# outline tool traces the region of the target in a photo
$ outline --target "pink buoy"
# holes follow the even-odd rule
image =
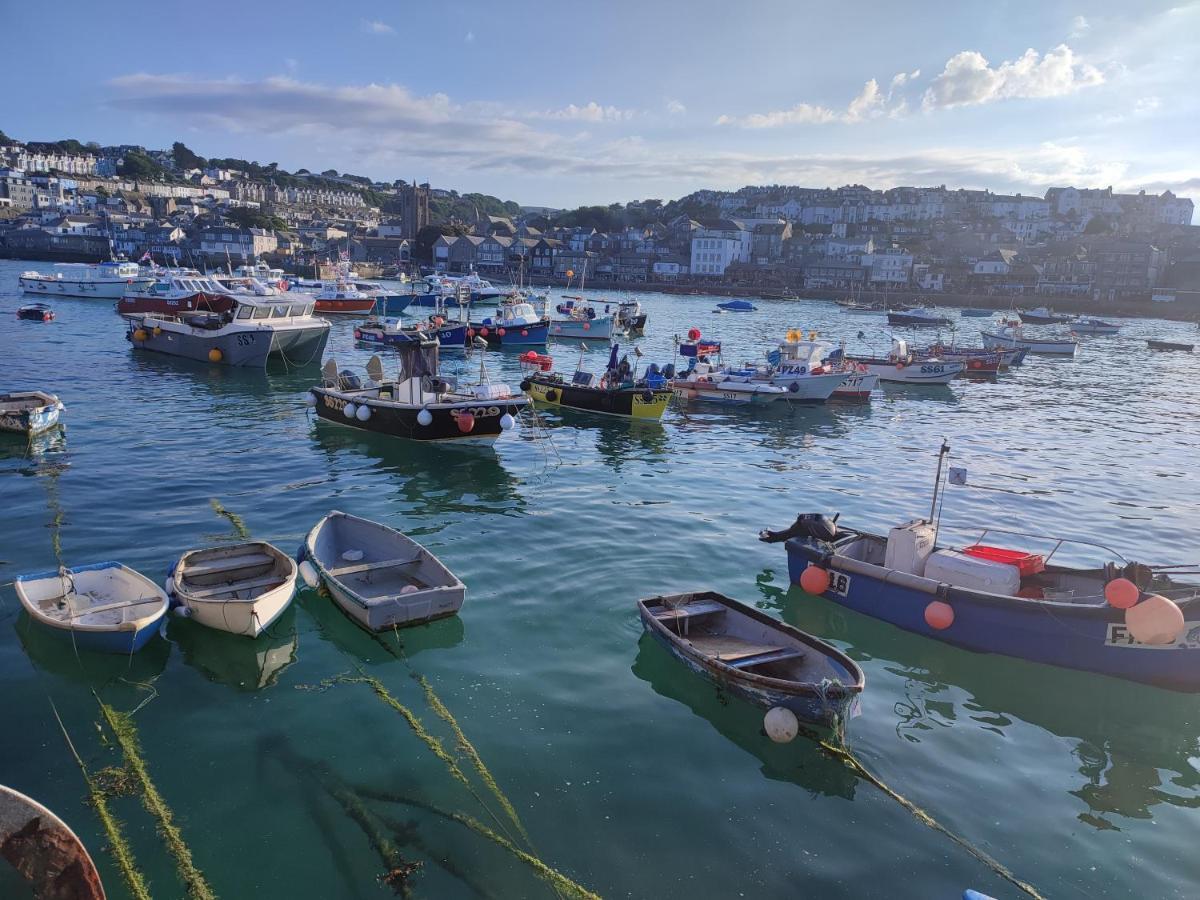
[[[1138,603],[1140,592],[1135,583],[1125,578],[1118,578],[1106,583],[1104,590],[1104,595],[1108,604],[1115,608],[1122,609],[1129,609]]]
[[[924,616],[926,623],[935,630],[945,630],[953,624],[955,615],[952,607],[944,601],[936,600],[931,602],[925,607]]]
[[[1151,645],[1164,645],[1176,643],[1185,628],[1185,619],[1179,607],[1170,599],[1160,595],[1152,595],[1125,611],[1125,622],[1131,636],[1140,643]]]

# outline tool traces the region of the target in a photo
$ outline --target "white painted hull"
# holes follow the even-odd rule
[[[982,335],[984,346],[988,349],[1015,349],[1024,348],[1033,353],[1055,354],[1062,355],[1074,355],[1078,346],[1077,342],[1068,340],[1042,341],[1023,338],[1015,338],[1005,335],[983,331]]]
[[[126,293],[136,292],[148,289],[154,282],[154,278],[140,278],[105,281],[95,280],[73,280],[45,277],[21,276],[18,280],[22,290],[27,293],[48,296],[56,296],[77,298],[118,300]]]
[[[762,390],[770,386],[764,384],[758,385],[741,382],[672,382],[672,389],[677,397],[685,401],[699,401],[727,405],[757,405],[788,399],[787,391]]]
[[[784,399],[794,402],[823,403],[827,401],[831,396],[846,380],[844,374],[840,373],[816,375],[790,375],[786,373],[779,373],[772,376],[771,383],[787,389],[788,393]]]
[[[609,341],[613,334],[614,322],[611,316],[587,320],[552,320],[549,329],[549,336],[553,338],[569,339],[598,340]]]
[[[190,610],[192,619],[200,624],[213,629],[255,638],[272,625],[289,606],[296,591],[296,574],[294,569],[290,579],[282,585],[250,601],[234,601],[208,602],[180,596],[174,578],[168,580],[166,587],[168,594],[176,598]]]
[[[869,401],[873,390],[877,387],[879,379],[877,375],[866,373],[856,373],[846,377],[840,385],[835,389],[830,398],[832,400],[846,400]]]
[[[864,363],[869,373],[876,376],[880,382],[910,384],[946,385],[965,370],[964,363],[937,361],[928,361],[899,366],[888,363]]]

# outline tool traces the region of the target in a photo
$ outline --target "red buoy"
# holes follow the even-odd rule
[[[468,412],[464,412],[459,414],[457,418],[457,425],[460,431],[465,434],[472,432],[475,424],[475,418],[473,414]]]

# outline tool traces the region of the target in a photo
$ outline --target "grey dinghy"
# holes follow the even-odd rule
[[[440,560],[414,540],[387,526],[334,510],[319,522],[306,539],[303,551],[336,601],[351,617],[370,630],[377,631],[396,626],[409,626],[456,614],[464,602],[466,587]]]
[[[790,709],[801,721],[830,728],[845,722],[851,706],[864,687],[865,676],[858,664],[836,648],[757,609],[709,590],[638,600],[638,608],[644,629],[691,669],[757,706],[768,708],[779,706]]]

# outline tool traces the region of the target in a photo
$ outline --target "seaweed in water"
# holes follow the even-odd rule
[[[248,540],[251,535],[243,520],[240,516],[225,508],[219,500],[215,498],[210,498],[210,504],[213,510],[216,514],[225,518],[230,522],[236,535],[243,540]]]

